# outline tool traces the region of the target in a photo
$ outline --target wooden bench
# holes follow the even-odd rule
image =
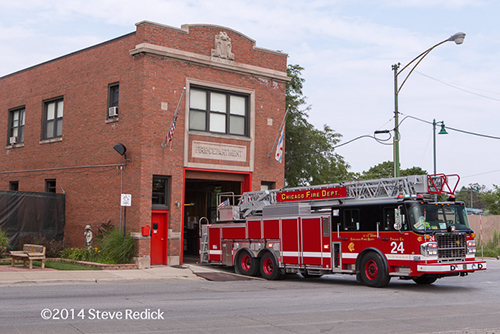
[[[45,255],[46,247],[42,245],[28,244],[24,244],[22,251],[10,251],[11,261],[11,265],[14,266],[16,261],[14,260],[23,261],[25,267],[29,260],[29,269],[32,269],[32,265],[33,261],[41,261],[41,268],[43,269],[45,266]]]

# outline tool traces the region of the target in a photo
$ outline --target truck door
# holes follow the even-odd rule
[[[329,217],[314,217],[310,218],[305,218],[301,219],[301,251],[302,265],[321,267],[326,268],[330,268],[331,264],[330,235],[330,221]]]

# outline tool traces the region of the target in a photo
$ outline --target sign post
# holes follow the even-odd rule
[[[124,207],[124,216],[123,235],[123,262],[125,265],[125,249],[126,229],[126,210],[127,206],[131,206],[131,194],[121,194],[121,206]]]

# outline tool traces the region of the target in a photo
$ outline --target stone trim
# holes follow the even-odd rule
[[[207,56],[190,52],[147,43],[142,43],[137,45],[134,49],[130,50],[130,55],[134,56],[142,54],[145,54],[185,61],[210,67],[222,70],[234,72],[248,75],[265,77],[280,81],[287,82],[291,81],[286,72],[277,71],[256,66],[236,62],[230,60]]]

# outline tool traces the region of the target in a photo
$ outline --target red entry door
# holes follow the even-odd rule
[[[151,251],[150,249],[151,264],[154,265],[162,264],[167,265],[167,251],[168,229],[168,211],[152,211],[151,238]]]

